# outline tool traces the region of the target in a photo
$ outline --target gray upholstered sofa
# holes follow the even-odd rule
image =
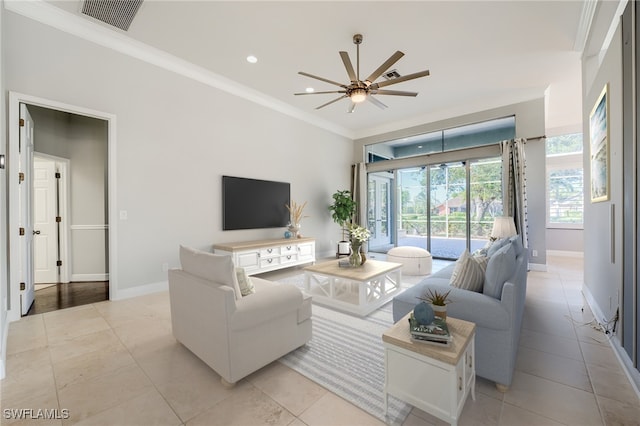
[[[427,289],[445,291],[452,290],[448,298],[452,301],[447,307],[447,315],[476,323],[476,371],[479,376],[494,381],[499,390],[506,391],[511,384],[516,360],[525,300],[528,263],[528,251],[522,248],[521,239],[517,236],[501,241],[497,241],[489,252],[490,256],[486,271],[483,292],[476,292],[453,287],[448,284],[456,264],[452,264],[425,279],[397,296],[393,300],[393,317],[396,322],[412,310]],[[492,282],[486,282],[489,274]]]
[[[251,280],[256,292],[242,297],[236,277],[236,271],[230,256],[217,255],[181,246],[180,251],[181,269],[169,270],[169,286],[172,329],[174,337],[219,374],[225,385],[233,384],[246,376],[308,342],[312,336],[311,300],[293,285],[280,284],[251,276]]]

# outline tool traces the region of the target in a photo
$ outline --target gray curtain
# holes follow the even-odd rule
[[[367,187],[367,176],[365,163],[358,163],[353,165],[352,164],[351,185],[351,191],[353,199],[357,202],[357,207],[353,222],[367,228],[366,217]]]
[[[525,151],[526,139],[520,138],[512,140],[506,140],[501,142],[503,173],[503,214],[507,216],[513,216],[517,232],[521,236],[524,248],[528,247],[527,193],[526,166]]]

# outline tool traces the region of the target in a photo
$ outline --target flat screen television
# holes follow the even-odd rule
[[[290,202],[290,183],[227,176],[222,176],[223,230],[253,229],[281,227],[286,227],[289,221],[289,213],[286,207]]]

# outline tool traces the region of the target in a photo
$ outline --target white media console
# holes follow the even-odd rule
[[[315,262],[315,239],[303,237],[295,239],[275,239],[217,244],[213,246],[214,253],[219,254],[223,254],[232,256],[234,264],[238,267],[244,268],[247,274],[251,275],[289,267],[299,265]]]

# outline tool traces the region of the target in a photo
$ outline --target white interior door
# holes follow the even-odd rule
[[[33,147],[34,123],[25,104],[20,104],[20,120],[19,165],[20,181],[18,193],[19,201],[19,225],[21,229],[20,246],[20,285],[21,311],[22,315],[26,315],[34,300],[33,259],[33,235],[32,189],[31,177],[33,176]]]
[[[58,228],[56,220],[57,212],[56,179],[56,164],[52,160],[35,156],[33,174],[33,195],[34,243],[34,283],[59,283],[57,262],[58,258],[58,234]]]

